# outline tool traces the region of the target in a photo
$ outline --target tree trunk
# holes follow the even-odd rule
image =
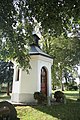
[[[61,90],[64,91],[64,84],[62,83],[63,77],[63,70],[61,66],[60,68],[60,76],[61,86]]]
[[[64,84],[62,82],[62,91],[64,91]]]
[[[10,96],[9,87],[9,81],[7,84],[7,95]]]

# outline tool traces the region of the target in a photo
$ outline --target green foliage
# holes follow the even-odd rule
[[[55,91],[54,96],[54,97],[56,100],[56,102],[64,102],[65,96],[63,92],[61,91]]]
[[[13,63],[11,61],[9,62],[0,61],[0,83],[4,83],[7,82],[8,83],[13,81],[13,71],[14,73],[13,67]]]
[[[71,90],[77,91],[78,90],[78,86],[76,85],[72,85],[72,84],[68,86],[68,88],[71,92]]]
[[[77,75],[77,68],[73,67],[72,68],[72,69],[67,67],[64,71],[64,75],[65,81],[64,85],[67,90],[77,90],[78,88],[77,83],[75,81],[77,77],[78,73]]]
[[[38,104],[40,104],[44,103],[45,99],[46,101],[46,96],[41,92],[35,92],[34,95],[34,99],[38,101]]]
[[[44,0],[28,0],[26,1],[22,0],[16,1],[18,0],[6,0],[4,1],[0,1],[0,59],[10,60],[12,59],[19,63],[21,67],[25,68],[28,70],[27,68],[30,68],[29,62],[30,60],[29,53],[28,55],[29,50],[28,46],[32,41],[32,33],[33,29],[35,26],[34,21],[36,20],[39,24],[40,22],[42,27],[41,30],[42,34],[46,33],[48,31],[51,36],[55,35],[57,36],[62,34],[66,35],[65,34],[75,31],[78,31],[79,28],[77,27],[76,29],[77,23],[79,26],[80,22],[80,11],[79,7],[80,5],[80,1],[78,0],[71,1],[71,0],[50,0],[52,1]],[[64,48],[64,52],[67,53],[64,55],[70,54],[70,52],[68,48],[67,50],[65,46]],[[64,46],[60,46],[57,52],[58,52],[63,55],[64,54],[61,50],[61,48]],[[74,52],[75,51],[71,51],[72,57],[74,54]],[[76,54],[77,52],[77,57],[79,54],[76,50],[75,52]],[[68,44],[69,43],[65,41],[64,44]],[[58,43],[64,42],[59,39],[60,42]],[[67,56],[67,59],[64,61],[66,62],[68,58]],[[72,47],[74,45],[71,45],[71,49]],[[54,56],[56,54],[55,52]],[[76,58],[75,55],[74,57]]]
[[[73,70],[73,66],[76,66],[74,65],[79,64],[80,58],[80,43],[79,39],[73,38],[66,38],[62,35],[58,37],[54,37],[53,35],[53,37],[48,33],[47,32],[44,36],[44,40],[42,42],[43,47],[42,48],[45,52],[52,56],[54,61],[53,60],[52,73],[53,84],[54,86],[59,85],[60,87],[61,83],[61,82],[63,78],[62,78],[64,74],[65,79],[67,76],[65,78],[64,71],[68,70],[71,73]],[[73,74],[75,74],[74,72]]]
[[[43,48],[43,50],[47,53],[51,55],[54,59],[55,64],[58,63],[63,64],[63,66],[66,65],[70,66],[75,65],[78,63],[79,63],[80,56],[79,53],[80,49],[79,44],[80,46],[80,41],[78,39],[70,38],[66,38],[62,35],[58,37],[53,37],[49,35],[51,34],[47,33],[44,35]],[[77,55],[77,59],[76,57]]]
[[[31,24],[29,20],[29,16],[27,20],[27,17],[29,14],[27,10],[26,4],[24,2],[20,1],[19,2],[15,1],[13,3],[13,0],[6,0],[3,2],[4,1],[0,1],[0,59],[5,60],[13,60],[17,62],[22,68],[27,70],[27,68],[30,68],[29,62],[30,60],[29,53],[28,55],[29,49],[29,42],[31,41],[32,37],[32,30],[33,30],[31,26]]]
[[[41,22],[41,24],[45,33],[48,31],[52,34],[60,35],[62,33],[68,34],[67,33],[68,30],[69,32],[73,29],[72,27],[79,22],[80,24],[80,15],[79,11],[80,11],[79,7],[80,5],[80,1],[78,0],[70,1],[72,0],[50,0],[52,1],[44,0],[46,1],[42,0],[28,0],[29,6],[30,9],[33,16],[35,16],[35,18],[39,21],[37,22]],[[72,22],[73,19],[73,24]]]

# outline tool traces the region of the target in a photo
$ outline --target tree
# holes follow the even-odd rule
[[[13,81],[13,70],[14,72],[13,67],[13,63],[11,61],[9,62],[0,61],[0,83],[7,83],[7,95],[9,95],[9,83],[12,83]]]
[[[64,77],[65,81],[64,82],[64,86],[65,86],[67,90],[74,90],[72,89],[77,90],[78,89],[77,82],[75,81],[77,77],[78,76],[77,71],[78,68],[75,66],[73,67],[71,68],[73,69],[71,69],[67,67],[64,71]]]
[[[40,21],[42,28],[42,32],[45,33],[46,33],[48,30],[51,35],[51,36],[56,35],[57,36],[62,34],[63,33],[64,35],[72,31],[74,27],[76,30],[76,24],[78,24],[79,26],[80,20],[80,11],[79,7],[80,5],[80,1],[78,0],[73,0],[75,1],[69,0],[50,0],[52,1],[46,0],[24,0],[6,0],[3,2],[4,1],[0,1],[0,58],[3,59],[8,59],[6,60],[12,59],[19,63],[21,67],[26,68],[30,68],[29,62],[30,60],[28,52],[29,48],[28,47],[30,41],[31,43],[32,39],[32,34],[35,18],[38,22],[39,23]],[[79,30],[79,27],[78,28]]]
[[[73,0],[75,1],[69,0],[44,0],[46,1],[42,0],[28,0],[30,10],[31,10],[32,15],[36,18],[38,22],[41,22],[41,24],[45,33],[48,31],[50,31],[50,33],[54,35],[54,34],[59,35],[62,33],[67,34],[67,32],[71,32],[71,30],[75,27],[76,29],[76,24],[80,24],[80,1],[78,0]]]
[[[80,49],[79,44],[80,46],[80,41],[77,39],[71,38],[73,39],[69,38],[65,38],[63,35],[57,38],[55,37],[50,36],[50,34],[45,34],[44,38],[45,40],[43,42],[43,49],[44,51],[52,56],[54,60],[54,64],[52,68],[52,73],[53,85],[57,84],[60,85],[58,84],[62,85],[62,80],[64,76],[63,74],[65,69],[71,68],[72,70],[73,66],[74,66],[79,63],[80,59]]]
[[[29,14],[27,10],[27,7],[26,7],[24,2],[20,1],[17,4],[17,0],[16,2],[13,2],[13,0],[6,0],[3,2],[4,1],[0,1],[0,59],[5,60],[14,60],[18,63],[19,63],[20,66],[27,69],[28,68],[30,68],[29,62],[30,60],[29,53],[28,55],[29,48],[28,46],[31,39],[32,39],[31,36],[32,33],[31,33],[33,29],[32,30],[31,24],[29,20]],[[28,19],[27,17],[28,15]]]

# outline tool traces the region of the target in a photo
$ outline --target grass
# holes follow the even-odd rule
[[[17,111],[18,116],[20,119],[21,120],[80,120],[80,102],[78,102],[76,101],[78,97],[78,91],[67,91],[63,92],[65,93],[67,99],[67,103],[65,104],[54,104],[51,106],[39,106],[41,105],[35,106],[17,106],[15,107]]]
[[[0,91],[0,101],[4,101],[2,100],[6,101],[4,100],[10,100],[11,96],[7,96],[7,93],[1,93]]]
[[[64,91],[65,95],[66,95],[67,99],[77,100],[77,99],[79,96],[79,92],[77,91]]]
[[[80,103],[73,103],[75,104],[71,103],[73,104],[65,104],[67,105],[62,104],[50,106],[51,107],[45,106],[34,106],[30,107],[32,106],[21,107],[17,106],[19,107],[16,107],[18,114],[18,118],[19,116],[21,120],[80,120]]]
[[[67,103],[65,104],[58,104],[50,106],[39,106],[41,105],[35,106],[23,106],[25,107],[21,106],[17,106],[16,108],[18,115],[18,117],[22,120],[80,120],[80,103],[78,102],[76,102],[76,101],[78,97],[78,91],[66,91],[64,92],[65,94],[67,99]]]

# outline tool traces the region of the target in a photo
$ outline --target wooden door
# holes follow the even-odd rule
[[[42,66],[41,73],[41,92],[47,96],[47,72],[45,68],[43,67]]]

